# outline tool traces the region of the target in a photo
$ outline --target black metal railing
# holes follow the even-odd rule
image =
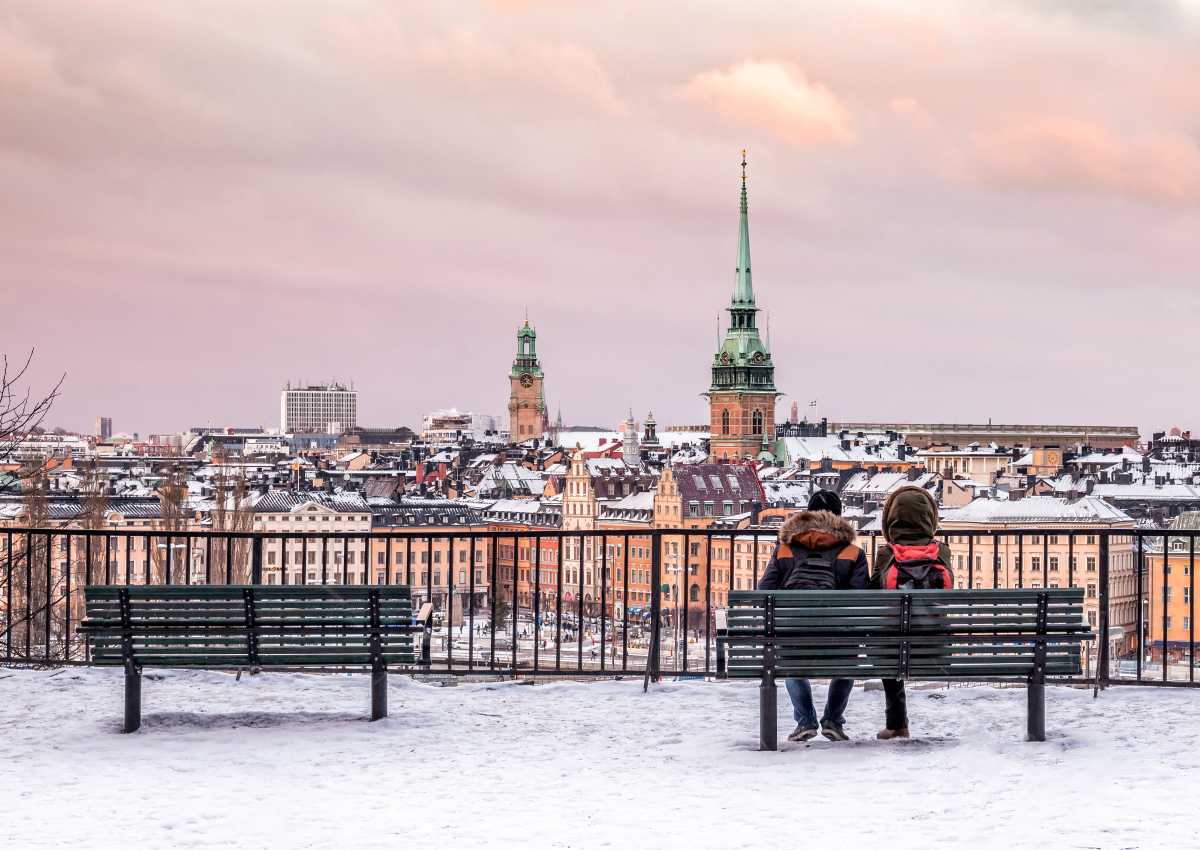
[[[620,529],[600,531],[446,529],[355,532],[221,532],[157,529],[12,528],[0,528],[0,657],[5,663],[54,664],[87,662],[90,647],[77,628],[83,613],[83,588],[92,584],[406,584],[412,588],[415,606],[430,602],[435,612],[431,671],[459,674],[597,676],[705,676],[717,672],[717,613],[725,608],[729,591],[754,588],[772,556],[777,536],[772,529]],[[1085,646],[1085,678],[1096,683],[1196,685],[1195,584],[1196,532],[1129,529],[944,529],[939,536],[951,545],[956,587],[1084,587],[1086,611],[1099,638]],[[857,540],[872,562],[882,541],[866,533]]]

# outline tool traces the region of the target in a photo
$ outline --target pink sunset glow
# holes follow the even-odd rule
[[[276,424],[279,388],[287,379],[354,381],[363,424],[415,424],[427,409],[450,406],[502,414],[516,329],[527,312],[538,329],[549,405],[571,423],[612,424],[630,408],[670,423],[702,422],[716,323],[733,286],[740,149],[747,147],[755,292],[769,319],[783,413],[794,399],[836,419],[1051,422],[1200,426],[1192,391],[1200,344],[1193,329],[1200,316],[1200,5],[1193,3],[880,2],[732,3],[441,2],[37,2],[0,6],[0,239],[4,345],[11,357],[37,345],[37,385],[67,371],[63,395],[46,424],[82,428],[103,413],[122,431],[177,430],[200,424]]]

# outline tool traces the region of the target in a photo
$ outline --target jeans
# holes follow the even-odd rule
[[[785,680],[785,685],[793,707],[794,718],[799,727],[816,728],[818,723],[809,680],[792,678]],[[840,726],[844,725],[844,713],[852,691],[854,679],[833,679],[830,684],[822,722]]]

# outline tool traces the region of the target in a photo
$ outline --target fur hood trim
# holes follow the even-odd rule
[[[806,511],[791,514],[781,527],[779,534],[780,541],[786,544],[794,544],[813,549],[829,548],[839,544],[845,545],[853,543],[857,535],[855,528],[849,521],[828,511]]]

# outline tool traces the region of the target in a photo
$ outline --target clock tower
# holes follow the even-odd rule
[[[710,405],[710,462],[734,462],[758,458],[764,452],[770,452],[775,439],[775,405],[778,394],[774,382],[774,366],[770,351],[760,337],[756,324],[757,309],[752,283],[750,258],[745,150],[742,163],[738,252],[734,291],[729,309],[729,326],[712,360],[710,389],[706,394]]]
[[[547,429],[547,421],[543,387],[544,377],[536,352],[536,333],[527,320],[517,333],[517,354],[510,372],[510,400],[508,404],[510,443],[518,443],[533,439],[542,439]]]

